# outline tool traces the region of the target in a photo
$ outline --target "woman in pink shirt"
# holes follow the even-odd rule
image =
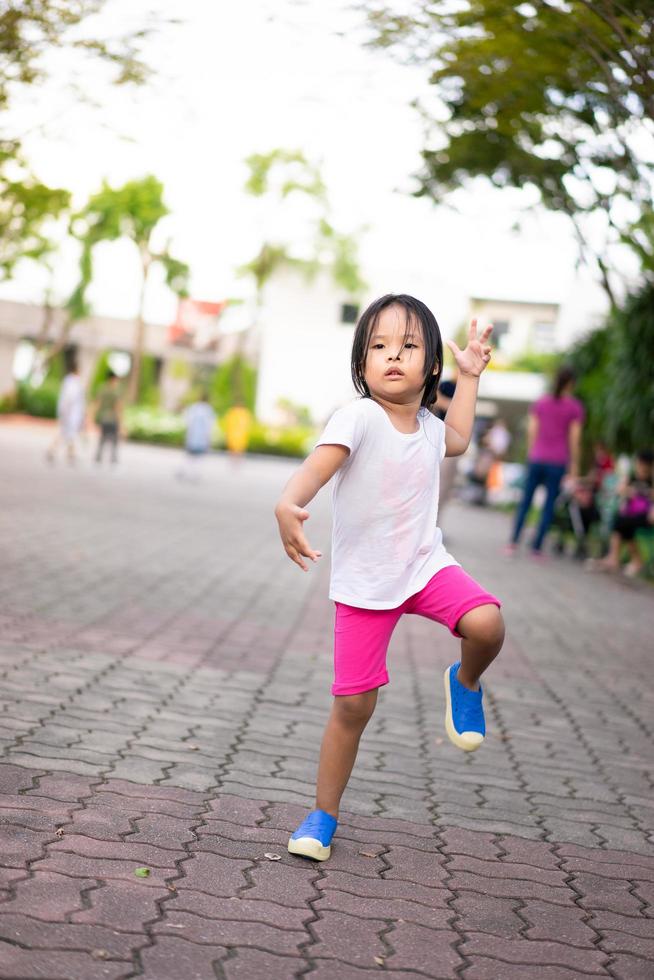
[[[572,395],[576,376],[570,368],[562,367],[557,374],[552,394],[541,397],[530,409],[527,438],[528,446],[528,464],[523,497],[517,512],[512,539],[506,550],[508,554],[514,554],[537,487],[543,485],[546,490],[546,498],[536,533],[531,546],[533,556],[541,557],[543,541],[552,521],[555,503],[563,477],[567,474],[575,479],[578,475],[579,451],[584,412],[582,403]]]

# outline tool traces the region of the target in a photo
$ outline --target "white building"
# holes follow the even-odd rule
[[[175,410],[188,386],[190,374],[196,366],[214,367],[233,356],[239,345],[238,333],[220,333],[218,319],[216,333],[210,343],[197,346],[176,340],[171,325],[147,323],[145,328],[144,353],[153,356],[164,407]],[[29,370],[31,366],[30,349],[42,335],[45,312],[39,305],[0,299],[0,396],[10,391],[21,376],[17,369],[22,361]],[[91,316],[74,324],[66,340],[66,347],[75,351],[82,379],[88,384],[101,353],[112,352],[121,354],[128,371],[135,330],[134,320],[97,316]],[[47,337],[50,342],[55,342],[61,334],[65,314],[60,310],[54,309]],[[245,351],[252,358],[257,357],[253,347],[254,339],[250,334]]]
[[[281,420],[280,402],[287,401],[307,407],[315,420],[320,423],[337,407],[354,396],[350,373],[350,353],[355,324],[359,310],[348,295],[337,288],[326,273],[309,282],[291,270],[278,273],[267,286],[260,321],[260,347],[257,416],[265,421],[274,422]],[[558,303],[529,302],[472,297],[469,302],[469,316],[494,324],[499,359],[510,360],[526,352],[552,352],[558,348],[557,326],[559,310]],[[545,382],[541,375],[519,372],[488,371],[482,378],[479,396],[488,402],[485,413],[491,416],[507,409],[502,403],[530,403],[542,394]]]
[[[552,302],[532,302],[476,297],[470,297],[470,318],[476,317],[485,323],[490,322],[494,326],[492,342],[501,358],[508,361],[528,352],[539,353],[552,353],[561,348],[558,334],[559,304]]]
[[[300,274],[290,270],[280,272],[267,284],[260,319],[258,384],[256,413],[263,421],[276,422],[280,419],[279,402],[285,400],[307,407],[315,420],[324,420],[334,409],[355,395],[350,375],[350,356],[353,334],[359,310],[347,293],[335,286],[330,276],[323,273],[308,283]]]

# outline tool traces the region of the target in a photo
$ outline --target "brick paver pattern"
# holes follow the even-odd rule
[[[540,565],[497,557],[509,525],[504,515],[454,507],[444,517],[447,541],[465,568],[505,600],[507,645],[485,680],[488,738],[479,753],[464,756],[444,737],[442,671],[457,655],[457,642],[433,623],[407,616],[396,631],[390,653],[391,682],[364,737],[330,861],[322,865],[288,855],[286,839],[312,801],[318,743],[330,704],[332,608],[327,597],[328,560],[305,575],[283,555],[272,519],[273,501],[295,464],[274,460],[208,460],[199,485],[176,482],[174,451],[127,445],[118,470],[44,465],[41,434],[1,426],[0,741],[3,757],[0,773],[0,976],[6,980],[86,980],[146,977],[150,980],[291,980],[363,980],[376,972],[398,980],[418,977],[481,980],[651,979],[654,954],[654,798],[652,781],[654,592],[647,586],[587,574],[570,560]],[[329,493],[323,492],[306,527],[314,546],[329,550]]]

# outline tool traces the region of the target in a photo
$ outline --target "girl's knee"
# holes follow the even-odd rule
[[[487,604],[474,609],[464,615],[458,625],[458,631],[465,639],[501,648],[505,635],[505,629],[503,617],[499,608],[493,604]]]
[[[334,710],[340,722],[349,726],[362,727],[366,725],[374,712],[377,699],[377,690],[363,692],[359,694],[337,696],[334,701]]]

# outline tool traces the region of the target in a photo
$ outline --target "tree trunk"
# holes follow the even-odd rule
[[[128,385],[127,400],[128,404],[135,404],[138,398],[145,333],[144,308],[147,280],[152,261],[152,257],[146,248],[141,248],[142,278],[138,310],[135,325],[135,333],[132,354],[132,361]]]
[[[54,343],[53,347],[49,350],[45,358],[44,365],[47,367],[57,356],[61,352],[67,347],[70,334],[75,322],[68,315],[62,325],[59,335]],[[43,339],[43,343],[37,344],[37,350],[41,350],[46,345],[47,337]]]

